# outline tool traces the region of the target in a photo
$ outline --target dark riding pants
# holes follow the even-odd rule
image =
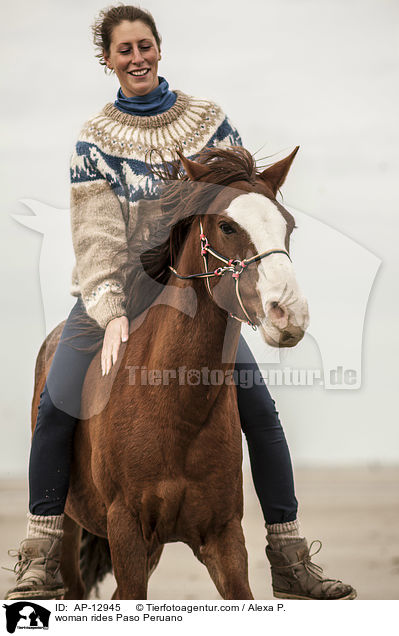
[[[81,391],[86,371],[95,353],[78,350],[93,344],[89,335],[80,333],[73,320],[86,312],[80,297],[70,313],[61,336],[40,401],[36,426],[32,441],[29,469],[30,502],[29,509],[33,515],[57,515],[63,513],[68,490],[74,430],[79,413]],[[273,401],[246,342],[241,335],[236,360],[237,396],[242,429],[247,440],[254,484],[261,505],[265,520],[269,524],[295,520],[297,513],[297,501],[295,497],[292,467],[289,451],[281,424]],[[77,335],[72,342],[65,339]],[[256,376],[257,382],[251,380]]]

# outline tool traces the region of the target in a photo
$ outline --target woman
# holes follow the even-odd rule
[[[118,357],[120,344],[128,339],[129,327],[122,274],[126,256],[126,232],[133,232],[137,218],[137,202],[142,198],[156,198],[156,180],[146,169],[145,160],[148,149],[155,147],[167,161],[176,158],[175,145],[182,147],[186,156],[193,157],[204,147],[241,144],[239,134],[216,104],[188,96],[179,91],[170,92],[167,81],[157,75],[161,40],[151,14],[134,7],[120,6],[102,11],[93,29],[100,62],[117,75],[121,85],[115,103],[107,105],[84,125],[71,160],[71,206],[72,234],[76,258],[72,292],[78,299],[68,318],[41,396],[36,428],[33,436],[29,470],[30,494],[27,537],[20,545],[16,585],[7,595],[8,599],[27,598],[58,598],[64,593],[59,567],[64,507],[68,489],[70,460],[74,427],[79,413],[81,389],[86,371],[94,353],[86,351],[93,343],[89,336],[76,327],[75,319],[88,314],[104,331],[101,358],[102,373],[107,375]],[[357,595],[351,586],[323,577],[320,569],[311,562],[306,540],[300,536],[290,456],[278,415],[266,386],[262,384],[247,388],[241,385],[237,387],[240,418],[248,443],[254,483],[265,518],[268,544],[265,552],[271,564],[274,594],[280,598],[333,599],[353,598]],[[257,365],[241,337],[237,358],[237,368],[257,370]],[[69,337],[74,335],[77,346],[70,346]]]

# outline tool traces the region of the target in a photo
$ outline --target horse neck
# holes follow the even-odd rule
[[[206,366],[217,368],[223,363],[224,368],[232,368],[234,364],[240,329],[239,323],[233,320],[228,321],[226,312],[218,307],[207,291],[205,279],[199,279],[181,280],[172,275],[165,290],[172,301],[169,305],[178,306],[178,297],[182,298],[182,290],[192,289],[192,299],[191,312],[184,312],[174,313],[168,324],[166,319],[161,328],[170,331],[173,337],[178,333],[180,350],[185,353],[181,357],[196,358],[198,362],[203,361]],[[180,274],[187,275],[205,271],[204,264],[200,251],[199,226],[196,218],[192,225],[179,256],[176,268]]]
[[[181,280],[172,275],[156,303],[147,315],[145,344],[141,363],[150,369],[171,370],[175,379],[170,382],[178,385],[179,412],[184,414],[183,421],[180,415],[166,425],[167,429],[182,430],[184,439],[190,441],[191,437],[187,435],[187,427],[194,426],[195,430],[206,423],[216,403],[225,403],[228,410],[231,405],[231,371],[234,367],[240,330],[240,325],[236,321],[227,320],[227,316],[213,301],[206,290],[204,279]],[[185,275],[204,271],[200,248],[198,224],[194,222],[175,265],[178,272]],[[192,377],[199,378],[199,382],[192,386]],[[132,351],[136,346],[132,338]]]

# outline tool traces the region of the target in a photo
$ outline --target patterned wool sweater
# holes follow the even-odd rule
[[[87,312],[103,329],[112,319],[126,314],[126,299],[123,276],[123,265],[128,257],[127,238],[134,230],[137,219],[138,200],[153,199],[159,195],[160,181],[149,172],[146,164],[149,149],[158,149],[166,161],[177,159],[175,148],[181,146],[186,157],[193,158],[205,147],[241,145],[241,140],[237,131],[218,105],[210,101],[191,97],[176,89],[177,98],[174,105],[164,113],[150,116],[137,116],[122,112],[109,102],[100,112],[85,123],[81,131],[71,158],[71,217],[72,237],[76,260],[72,275],[72,296],[81,295]]]

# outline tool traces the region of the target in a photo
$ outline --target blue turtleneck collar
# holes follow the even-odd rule
[[[165,78],[158,76],[159,85],[149,93],[142,96],[126,97],[123,93],[121,88],[119,88],[114,106],[123,112],[138,116],[149,116],[163,113],[173,106],[177,98],[176,94],[169,90],[169,85]]]

